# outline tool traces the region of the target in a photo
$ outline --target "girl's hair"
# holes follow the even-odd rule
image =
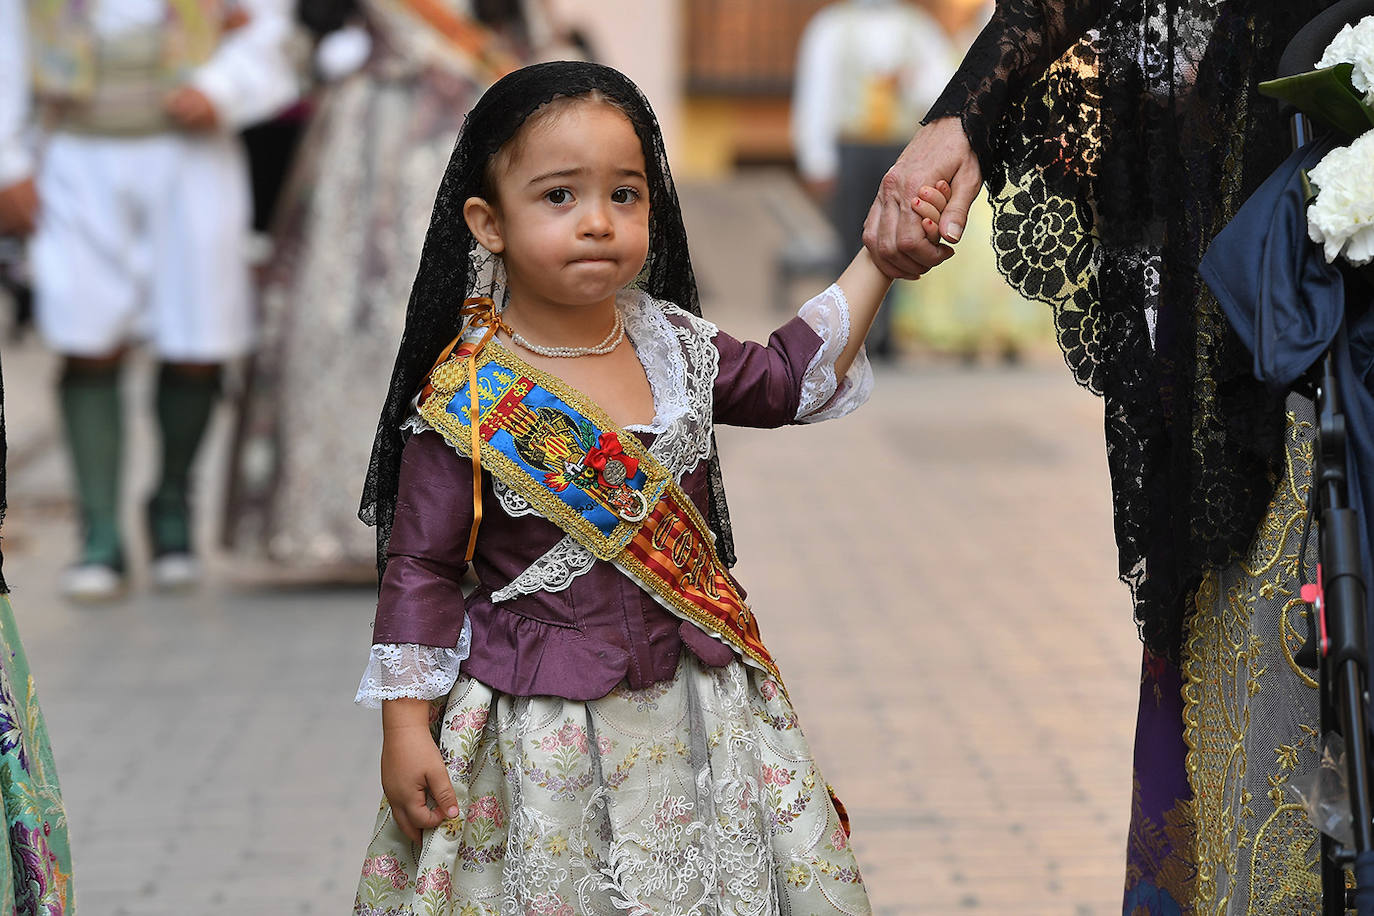
[[[561,95],[550,100],[528,115],[515,132],[485,163],[482,179],[482,198],[496,203],[496,179],[518,156],[533,132],[541,126],[555,120],[574,106],[584,104],[602,104],[618,110],[634,123],[632,115],[622,103],[608,96],[599,89],[593,89],[577,95]]]
[[[626,76],[607,66],[587,62],[557,61],[526,67],[505,76],[486,91],[467,116],[436,197],[436,202],[407,308],[405,324],[387,396],[379,421],[359,516],[377,527],[379,573],[383,572],[394,512],[404,438],[401,428],[437,354],[462,330],[458,311],[465,297],[492,293],[477,287],[476,243],[461,213],[468,197],[483,196],[490,163],[532,118],[578,99],[597,99],[622,110],[642,143],[650,202],[648,259],[635,285],[656,299],[667,301],[699,316],[700,306],[679,204],[670,173],[659,125],[645,97]],[[708,475],[708,516],[722,561],[731,566],[735,561],[728,511],[713,440]]]

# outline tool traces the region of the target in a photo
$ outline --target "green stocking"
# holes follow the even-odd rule
[[[159,370],[156,398],[156,412],[162,439],[161,478],[147,507],[154,555],[191,551],[191,525],[189,507],[190,468],[205,432],[220,389],[220,372],[205,374],[184,373],[164,364]]]
[[[66,369],[59,382],[59,401],[73,468],[83,527],[81,563],[106,565],[123,570],[123,557],[118,525],[118,512],[123,436],[122,412],[118,385],[119,367],[112,366],[98,369]]]

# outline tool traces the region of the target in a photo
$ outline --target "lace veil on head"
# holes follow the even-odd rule
[[[487,91],[467,115],[440,186],[407,308],[405,324],[387,395],[377,428],[359,518],[377,528],[378,569],[383,572],[395,509],[405,421],[412,402],[439,352],[462,330],[458,311],[467,295],[490,292],[478,287],[492,275],[482,268],[477,245],[464,220],[461,208],[469,197],[482,195],[487,163],[533,113],[555,99],[598,93],[626,114],[643,146],[650,200],[650,237],[647,261],[635,284],[655,299],[671,302],[699,317],[700,305],[680,209],[669,168],[659,125],[645,97],[627,77],[612,68],[588,62],[555,61],[522,68],[502,78]],[[709,520],[722,561],[731,566],[735,561],[731,528],[714,441],[709,466]]]

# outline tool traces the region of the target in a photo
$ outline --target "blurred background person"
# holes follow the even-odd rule
[[[83,524],[79,559],[64,574],[63,589],[69,597],[97,599],[119,594],[125,582],[125,535],[117,523],[124,425],[119,399],[119,372],[129,343],[146,337],[159,358],[156,417],[162,434],[160,476],[145,511],[157,584],[186,585],[197,577],[187,492],[191,464],[219,392],[221,363],[247,352],[254,336],[246,257],[250,202],[244,156],[234,131],[285,106],[296,92],[286,47],[291,27],[285,0],[96,0],[0,1],[7,27],[0,30],[0,59],[20,62],[16,78],[0,82],[0,213],[12,232],[33,234],[31,253],[38,325],[47,343],[64,356],[58,392]],[[51,128],[36,159],[25,138],[31,120]]]
[[[963,256],[942,270],[923,277],[920,285],[903,282],[894,283],[892,318],[898,339],[909,339],[934,352],[955,354],[968,364],[989,353],[1008,363],[1018,362],[1027,352],[1052,350],[1053,326],[1048,309],[1025,298],[1002,277],[993,247],[981,244],[964,249]],[[931,0],[930,10],[949,38],[950,56],[945,63],[944,80],[950,78],[972,42],[991,17],[995,4],[989,0]],[[970,208],[965,232],[975,239],[988,239],[992,233],[992,206],[983,196]]]
[[[13,326],[16,336],[24,333],[31,329],[33,322],[32,287],[29,276],[24,236],[0,233],[0,290],[10,298],[12,305]]]
[[[946,84],[955,62],[954,50],[941,24],[919,5],[903,0],[841,0],[821,8],[807,24],[799,48],[793,86],[792,135],[798,170],[809,192],[829,213],[844,252],[861,236],[868,208],[884,174],[896,160],[914,128]],[[893,355],[892,308],[883,307],[867,339],[869,355],[880,360]]]
[[[463,117],[487,85],[509,70],[533,60],[553,42],[550,18],[538,0],[305,0],[300,14],[313,31],[326,34],[316,55],[322,75],[334,79],[317,101],[317,110],[288,178],[275,220],[272,255],[262,289],[264,340],[253,364],[231,459],[225,536],[240,558],[268,561],[255,574],[310,581],[375,577],[374,534],[357,519],[357,505],[371,450],[371,429],[356,422],[327,423],[329,409],[369,411],[376,407],[357,400],[385,390],[434,197]]]

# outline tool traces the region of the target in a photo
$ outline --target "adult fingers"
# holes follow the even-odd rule
[[[944,238],[951,242],[958,242],[967,223],[969,209],[982,187],[981,172],[976,159],[971,153],[951,179],[948,203],[944,208],[940,222],[941,232]]]
[[[884,225],[887,219],[885,202],[880,194],[871,206],[865,221],[862,236],[862,242],[869,251],[876,266],[887,276],[895,279],[904,276],[891,261],[891,246],[887,245]]]
[[[180,118],[186,113],[189,102],[184,88],[179,88],[169,92],[164,99],[163,106],[165,111],[174,117]]]
[[[216,115],[212,105],[204,94],[191,87],[183,86],[171,92],[164,101],[164,107],[169,116],[183,127],[194,130],[206,130],[216,125]]]
[[[16,200],[14,208],[3,221],[7,224],[6,227],[11,233],[22,237],[26,237],[34,233],[37,227],[38,202],[36,197],[26,197]]]
[[[941,260],[936,246],[938,240],[929,239],[922,219],[911,208],[907,208],[898,221],[896,237],[898,251],[905,256],[907,266],[914,264],[919,271],[918,277]]]

